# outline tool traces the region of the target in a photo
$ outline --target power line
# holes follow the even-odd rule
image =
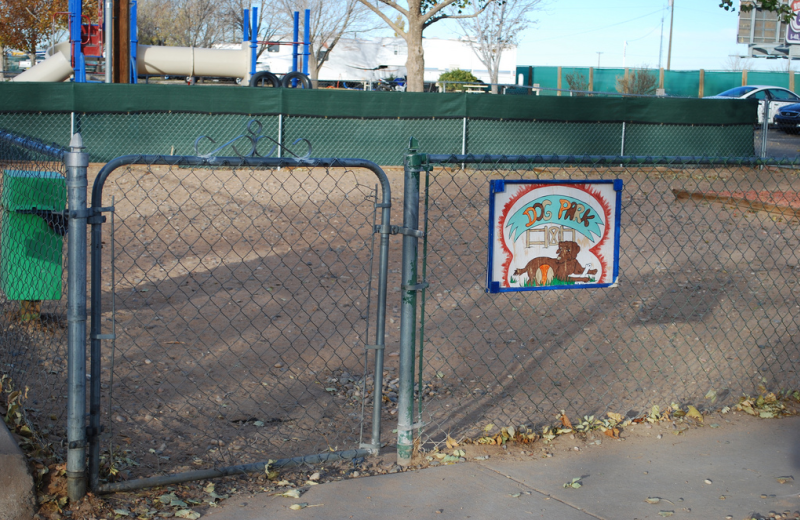
[[[624,24],[644,18],[651,16],[654,14],[660,13],[666,9],[664,8],[659,9],[659,10],[637,17],[605,26],[586,31],[582,31],[581,35],[599,31]],[[531,40],[531,43],[551,40],[558,39],[563,39],[563,36],[557,36],[555,37],[545,38],[543,39]]]

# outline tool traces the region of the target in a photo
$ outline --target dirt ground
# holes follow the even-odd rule
[[[732,402],[761,383],[774,390],[798,387],[798,230],[796,221],[718,203],[675,200],[671,189],[712,190],[800,191],[800,181],[792,170],[735,168],[538,168],[532,171],[438,168],[431,173],[427,253],[423,363],[422,449],[442,446],[446,436],[477,438],[485,425],[542,427],[564,410],[571,416],[601,415],[610,410],[635,418],[655,404],[690,403],[710,409]],[[116,332],[116,342],[103,341],[102,373],[103,479],[126,479],[352,448],[370,440],[374,366],[375,318],[377,291],[377,249],[372,250],[376,176],[367,170],[308,168],[273,170],[210,170],[153,165],[123,168],[110,175],[102,202],[117,209],[103,228],[103,333]],[[492,295],[484,293],[489,178],[620,178],[624,181],[619,289]],[[26,371],[18,371],[19,384],[29,385],[32,417],[56,446],[63,430],[64,331],[62,325],[20,330],[7,320],[6,343],[20,333],[28,346]],[[390,240],[385,363],[381,393],[384,443],[393,444],[398,386],[400,237]],[[401,224],[402,169],[386,169],[392,191],[392,224]],[[44,306],[47,315],[63,316],[65,298]]]

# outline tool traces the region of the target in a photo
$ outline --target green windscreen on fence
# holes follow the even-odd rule
[[[233,148],[215,149],[222,144],[257,131],[263,137],[258,152],[267,153],[272,145],[268,139],[282,139],[284,156],[307,153],[301,146],[293,151],[295,139],[304,138],[311,142],[313,157],[357,157],[385,165],[401,165],[405,147],[412,136],[437,153],[548,155],[640,155],[751,156],[754,152],[753,127],[757,120],[757,101],[643,98],[639,97],[557,97],[310,90],[170,85],[36,84],[0,84],[0,129],[68,147],[72,131],[80,132],[92,162],[106,162],[121,155],[235,155]],[[258,120],[261,129],[247,126],[251,120]],[[199,136],[214,138],[214,143]]]
[[[148,85],[56,83],[0,84],[0,112],[78,112],[85,113],[184,112],[219,114],[281,114],[297,116],[358,118],[473,118],[586,122],[631,122],[669,124],[747,124],[756,122],[756,103],[733,101],[711,105],[701,100],[682,99],[592,98],[539,98],[535,96],[494,96],[490,95],[377,92],[322,90],[269,89],[219,86],[215,87],[193,87],[177,85]]]
[[[714,96],[732,88],[741,86],[742,74],[741,72],[706,72],[704,79],[704,96]]]
[[[748,71],[746,77],[742,71],[705,71],[704,73],[704,82],[703,97],[714,96],[726,90],[747,84],[752,85],[766,85],[790,88],[790,75],[795,72],[771,71]],[[700,96],[700,70],[678,71],[664,69],[664,88],[667,96],[696,98]],[[528,86],[536,84],[538,88],[551,90],[542,90],[539,94],[543,96],[556,96],[558,85],[558,67],[548,66],[517,66],[517,81]],[[592,90],[596,92],[617,93],[616,78],[624,75],[624,69],[616,68],[594,68],[591,72],[594,78]],[[561,90],[583,90],[569,86],[567,74],[583,75],[588,83],[591,67],[561,67]],[[658,80],[659,76],[659,68],[645,69]],[[562,93],[563,97],[569,93]]]

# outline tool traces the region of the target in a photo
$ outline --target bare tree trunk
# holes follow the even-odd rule
[[[499,59],[498,61],[498,66],[490,70],[490,71],[491,91],[492,94],[498,94],[498,89],[499,89],[498,85],[499,69]]]
[[[407,92],[424,92],[424,53],[422,37],[422,23],[419,17],[409,16],[408,22],[409,27],[405,37],[408,51],[408,55],[406,64],[407,72]]]
[[[309,56],[305,57],[309,60],[309,74],[313,89],[318,89],[319,81],[319,75],[321,64],[318,64],[315,54],[313,44],[309,46]]]
[[[4,45],[0,45],[0,82],[6,81],[5,80],[5,74],[4,76],[5,68],[5,47]]]

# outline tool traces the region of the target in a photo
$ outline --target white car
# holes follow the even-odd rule
[[[703,99],[755,99],[759,100],[758,122],[763,123],[764,105],[765,101],[769,101],[769,107],[768,122],[774,122],[774,118],[778,111],[781,107],[795,103],[800,103],[800,96],[785,88],[773,86],[753,85],[747,85],[730,89],[715,96],[711,96]]]

